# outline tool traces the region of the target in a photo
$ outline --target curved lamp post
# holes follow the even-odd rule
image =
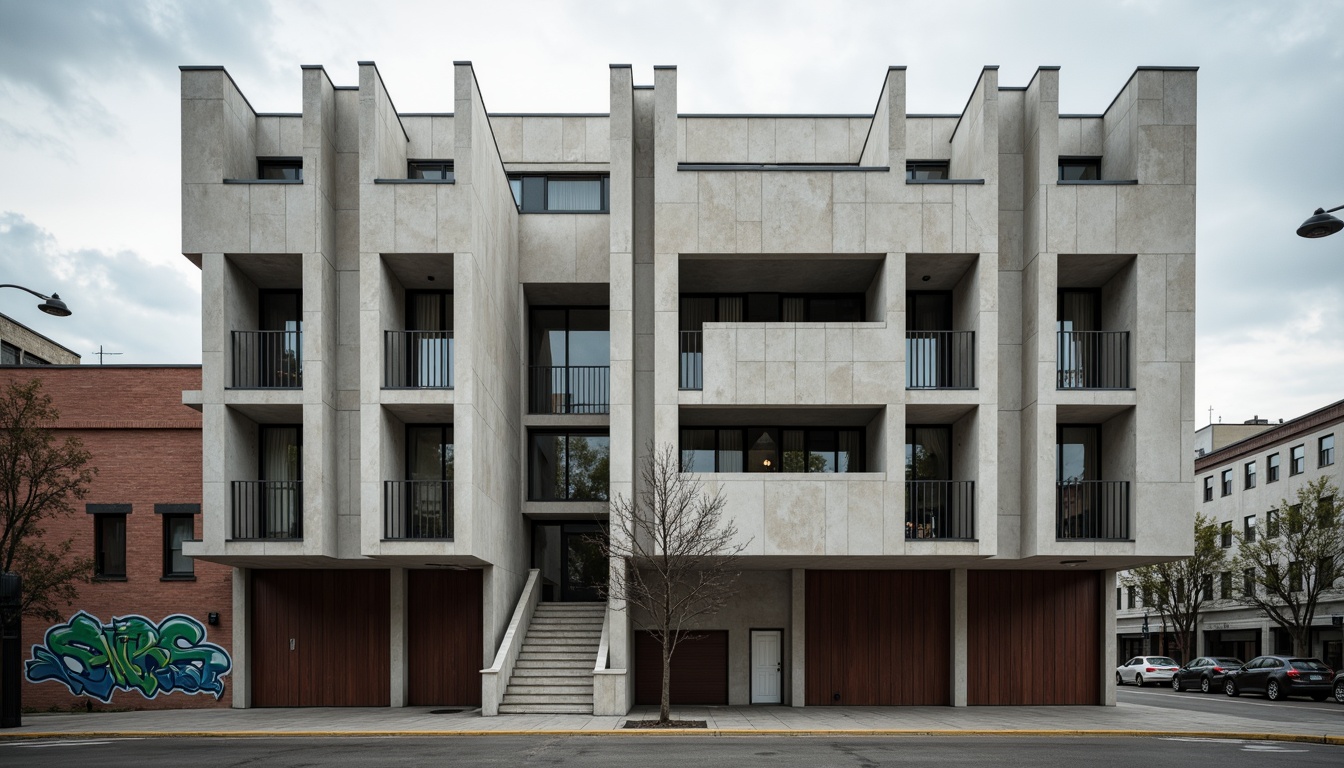
[[[65,303],[60,298],[58,294],[54,293],[49,297],[26,287],[14,284],[0,284],[0,288],[15,288],[27,292],[44,300],[38,307],[42,311],[53,316],[62,317],[71,316],[71,312]]]
[[[1298,235],[1305,238],[1319,238],[1328,236],[1344,229],[1344,222],[1330,213],[1344,209],[1344,204],[1328,210],[1317,208],[1312,216],[1305,221],[1297,230]]]

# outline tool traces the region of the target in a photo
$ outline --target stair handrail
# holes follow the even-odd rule
[[[531,621],[541,595],[539,584],[539,569],[531,569],[507,629],[491,667],[481,670],[482,680],[482,716],[496,716],[522,647],[522,640]]]

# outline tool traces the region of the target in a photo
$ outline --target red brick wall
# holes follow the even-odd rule
[[[163,581],[163,518],[155,512],[155,504],[200,504],[201,498],[202,444],[200,414],[181,404],[182,391],[201,388],[200,367],[125,367],[88,365],[75,367],[31,368],[0,368],[0,386],[38,376],[60,413],[58,436],[73,435],[82,440],[99,472],[86,499],[77,503],[74,516],[46,523],[47,536],[53,540],[72,539],[75,552],[92,557],[94,552],[94,516],[85,513],[84,504],[131,504],[132,512],[126,517],[126,581],[95,582],[81,587],[79,600],[65,611],[66,620],[82,609],[106,625],[114,618],[137,613],[156,624],[171,614],[191,615],[207,628],[206,640],[232,654],[231,568],[197,560],[194,565],[195,581]],[[232,675],[224,678],[225,692],[218,701],[209,693],[160,692],[151,700],[136,690],[117,690],[107,705],[88,695],[73,696],[65,685],[53,680],[24,684],[23,705],[34,710],[85,708],[88,702],[96,709],[168,709],[230,706]],[[43,644],[48,624],[27,617],[24,623],[24,659],[32,658],[32,646]],[[209,612],[219,613],[219,625],[208,626]],[[196,536],[201,535],[201,519],[196,515]]]

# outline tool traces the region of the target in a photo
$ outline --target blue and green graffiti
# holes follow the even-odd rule
[[[107,625],[81,610],[66,623],[51,626],[45,634],[45,646],[33,645],[31,658],[25,665],[27,679],[34,683],[52,679],[67,686],[72,694],[92,696],[106,703],[116,690],[137,691],[146,698],[178,691],[189,694],[205,692],[220,698],[224,692],[223,676],[231,671],[231,658],[222,647],[205,641],[207,632],[203,624],[189,616],[174,613],[157,625],[141,615],[114,617]]]

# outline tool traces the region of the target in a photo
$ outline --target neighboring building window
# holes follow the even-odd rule
[[[106,579],[124,579],[126,575],[126,514],[96,514],[94,518],[95,524],[95,578]]]
[[[1316,506],[1317,522],[1318,526],[1325,528],[1331,527],[1333,524],[1332,520],[1334,516],[1334,505],[1333,496],[1323,496],[1318,498]]]
[[[164,578],[183,578],[194,577],[194,560],[182,554],[183,542],[194,540],[195,515],[164,514],[163,519],[164,533],[163,574]]]
[[[1255,568],[1248,568],[1243,571],[1243,594],[1248,595],[1254,595],[1256,592],[1255,576]]]
[[[1267,472],[1267,483],[1272,483],[1279,480],[1280,460],[1278,452],[1266,456]]]
[[[1153,595],[1151,589],[1147,587],[1144,587],[1142,593],[1142,604],[1146,607],[1151,607],[1154,605],[1153,600]]]
[[[1226,600],[1232,598],[1232,573],[1228,571],[1220,573],[1220,579],[1219,598]]]
[[[605,175],[566,176],[521,175],[510,177],[510,186],[519,210],[526,213],[561,212],[577,213],[584,212],[607,212],[609,208],[609,177]]]
[[[1126,606],[1128,609],[1132,609],[1136,608],[1137,598],[1137,589],[1133,586],[1128,586],[1126,589]]]
[[[945,180],[949,178],[949,161],[927,160],[912,160],[906,162],[906,181]]]
[[[1301,511],[1301,504],[1293,504],[1289,508],[1288,533],[1294,535],[1301,533],[1303,521]]]
[[[1256,540],[1256,528],[1257,524],[1256,515],[1249,515],[1244,518],[1244,523],[1243,534],[1246,541],[1253,542]]]
[[[1213,599],[1213,587],[1212,574],[1206,573],[1201,576],[1201,589],[1202,599],[1206,601]]]
[[[1299,445],[1291,448],[1290,455],[1290,476],[1300,474],[1305,471],[1305,445]]]
[[[9,365],[19,365],[21,361],[22,351],[18,347],[7,342],[0,342],[0,364]]]
[[[1256,487],[1257,483],[1257,470],[1255,461],[1249,461],[1244,466],[1244,489],[1252,489]]]
[[[1267,513],[1266,532],[1266,536],[1271,538],[1279,536],[1279,510],[1269,510]]]
[[[1122,591],[1120,587],[1116,587],[1116,610],[1120,610],[1122,607]]]
[[[531,435],[529,463],[529,499],[536,501],[603,501],[608,500],[610,440],[607,434],[567,432],[536,432]]]
[[[280,158],[258,158],[258,179],[265,180],[302,181],[302,158]]]
[[[23,359],[25,365],[51,365],[49,361],[30,353],[24,352]]]
[[[1334,560],[1328,556],[1319,559],[1317,563],[1316,578],[1322,589],[1328,589],[1333,587],[1336,576],[1336,568]]]
[[[1059,157],[1059,181],[1068,181],[1098,180],[1102,177],[1100,173],[1101,157]]]
[[[454,181],[454,170],[453,161],[435,160],[410,160],[408,164],[408,179],[443,181]]]
[[[1221,495],[1225,497],[1232,494],[1233,488],[1232,469],[1224,469],[1221,474]]]
[[[1213,476],[1208,476],[1204,478],[1203,499],[1204,502],[1211,502],[1214,496],[1214,480]]]
[[[1291,561],[1288,567],[1288,579],[1290,592],[1298,592],[1303,590],[1303,571],[1301,561]]]
[[[1220,530],[1221,548],[1230,548],[1232,545],[1232,521],[1226,521],[1221,523]]]
[[[1332,434],[1319,438],[1318,462],[1318,466],[1321,467],[1329,466],[1334,464],[1334,435]]]

